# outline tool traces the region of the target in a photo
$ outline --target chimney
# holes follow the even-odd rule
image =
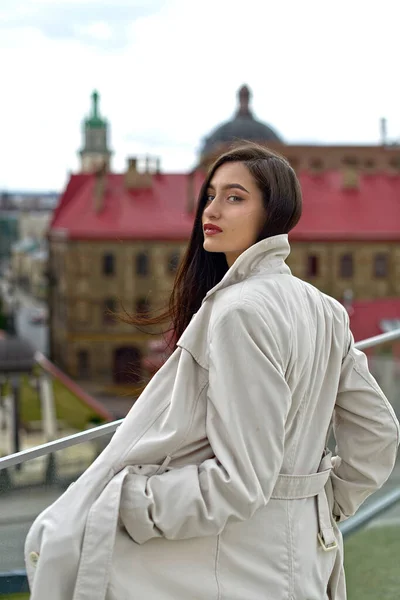
[[[354,190],[359,188],[359,174],[357,162],[357,158],[350,157],[343,160],[342,175],[342,188],[348,190]]]
[[[387,144],[387,122],[386,118],[381,118],[380,122],[381,140],[381,144],[384,146],[388,145]]]
[[[137,157],[128,157],[128,170],[132,170],[130,171],[135,172],[137,171]]]
[[[359,175],[357,171],[354,167],[344,167],[342,174],[342,188],[348,190],[355,190],[359,188]]]
[[[102,165],[94,174],[95,179],[93,195],[94,205],[94,210],[97,215],[104,209],[104,203],[106,187],[106,176],[107,166],[105,162]]]
[[[127,170],[125,174],[125,187],[128,189],[144,189],[152,187],[152,174],[148,170],[148,159],[146,156],[146,168],[144,172],[139,172],[137,166],[138,168],[138,161],[137,157],[128,157],[128,165]]]

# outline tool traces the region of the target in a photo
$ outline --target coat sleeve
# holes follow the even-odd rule
[[[338,393],[333,418],[333,428],[337,446],[336,451],[337,455],[333,459],[332,481],[334,497],[333,513],[336,520],[340,522],[353,515],[365,499],[384,484],[394,468],[399,442],[399,424],[392,408],[378,384],[369,371],[367,359],[364,353],[355,348],[353,336],[348,328],[348,351],[343,361]]]
[[[190,465],[171,470],[163,474],[147,477],[137,474],[128,476],[123,487],[120,508],[120,519],[134,541],[142,543],[159,536],[172,540],[220,534],[228,522],[247,520],[269,500],[282,464],[286,421],[291,401],[291,393],[285,380],[280,348],[266,321],[269,315],[261,316],[253,306],[241,303],[230,305],[216,323],[211,334],[206,433],[215,456],[199,465]]]

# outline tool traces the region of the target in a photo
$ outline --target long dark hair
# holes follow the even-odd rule
[[[158,315],[125,316],[123,320],[137,327],[152,325],[168,324],[170,347],[174,347],[177,341],[189,323],[194,313],[200,308],[202,301],[209,290],[221,280],[229,268],[224,253],[211,253],[204,250],[203,245],[204,237],[202,223],[202,216],[207,200],[207,191],[214,174],[220,166],[228,162],[241,162],[245,164],[262,193],[267,215],[266,221],[257,241],[280,234],[288,233],[299,221],[302,211],[302,197],[300,185],[294,171],[286,159],[278,154],[262,146],[248,142],[234,147],[220,156],[210,168],[200,192],[193,228],[187,249],[176,276],[169,302],[168,308]]]

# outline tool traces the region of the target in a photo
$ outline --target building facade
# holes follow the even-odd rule
[[[12,246],[19,239],[18,220],[18,214],[15,212],[0,210],[0,271],[2,272],[11,257]]]
[[[62,368],[74,377],[81,380],[95,379],[102,386],[125,385],[140,386],[142,378],[142,360],[147,351],[150,332],[160,333],[156,330],[138,331],[114,315],[141,314],[167,306],[170,289],[185,247],[183,242],[121,242],[97,240],[52,240],[50,269],[52,274],[51,289],[51,343],[53,357]]]
[[[11,280],[27,292],[40,299],[45,300],[47,293],[47,269],[48,259],[47,238],[50,222],[52,218],[52,212],[47,210],[34,211],[20,210],[18,213],[18,223],[19,239],[13,245],[11,250],[10,267],[10,276]]]
[[[292,250],[288,263],[294,274],[348,305],[400,298],[400,172],[397,167],[400,151],[397,147],[344,148],[296,146],[286,145],[271,128],[255,120],[249,107],[250,91],[241,88],[238,112],[230,124],[216,130],[206,139],[198,168],[187,174],[162,174],[158,159],[132,157],[128,159],[125,172],[116,174],[110,170],[108,146],[102,137],[103,162],[96,159],[89,167],[86,158],[92,156],[87,137],[82,161],[82,172],[72,176],[54,214],[49,233],[49,293],[51,358],[73,377],[79,380],[95,381],[106,390],[127,384],[131,390],[139,389],[149,345],[155,348],[158,338],[149,338],[149,332],[139,331],[115,316],[118,311],[137,314],[166,307],[177,269],[191,232],[197,196],[204,178],[205,168],[216,154],[230,146],[239,135],[275,147],[290,160],[297,171],[303,191],[304,205],[303,217],[290,235]]]
[[[362,174],[371,175],[383,172],[389,175],[400,175],[400,145],[390,143],[387,138],[385,120],[381,122],[381,143],[377,145],[349,146],[336,145],[298,144],[286,144],[283,138],[270,126],[263,123],[255,118],[251,105],[251,90],[245,85],[238,90],[238,107],[233,118],[219,126],[205,137],[200,153],[199,166],[208,167],[220,154],[228,149],[240,139],[244,139],[262,144],[286,157],[296,172],[306,171],[315,175],[320,175],[327,171],[334,170],[340,170],[346,178],[348,187],[357,186],[358,176]]]

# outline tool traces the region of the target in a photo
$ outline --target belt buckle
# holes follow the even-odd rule
[[[322,538],[322,537],[319,532],[317,535],[317,536],[320,543],[322,547],[325,552],[328,552],[337,548],[338,548],[338,545],[336,539],[332,544],[326,545]]]

